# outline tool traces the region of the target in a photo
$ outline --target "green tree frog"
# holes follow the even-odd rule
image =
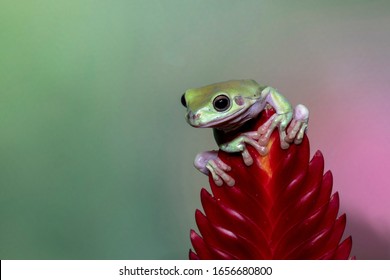
[[[188,89],[181,98],[181,103],[187,108],[186,119],[190,126],[204,128],[213,128],[215,139],[220,149],[229,153],[241,153],[245,165],[249,166],[254,162],[245,145],[253,146],[262,156],[267,154],[266,146],[273,131],[277,126],[279,130],[281,149],[287,149],[291,143],[300,144],[307,128],[309,116],[309,110],[303,105],[299,104],[293,109],[287,99],[270,86],[260,86],[255,80],[232,80],[224,82],[217,83],[198,88]],[[198,170],[207,175],[211,174],[216,185],[222,186],[224,182],[229,186],[234,186],[235,180],[228,173],[232,168],[218,158],[218,151],[207,151],[198,154],[193,163]],[[244,128],[264,110],[267,106],[271,106],[276,112],[267,121],[256,129],[251,131]]]

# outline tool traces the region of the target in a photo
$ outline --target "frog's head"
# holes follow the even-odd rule
[[[187,108],[186,120],[191,126],[198,127],[211,127],[226,130],[230,130],[240,126],[245,122],[259,113],[256,107],[260,106],[259,101],[262,88],[253,80],[232,80],[230,81],[213,84],[199,88],[191,89],[187,90],[183,95],[181,99],[182,104]]]

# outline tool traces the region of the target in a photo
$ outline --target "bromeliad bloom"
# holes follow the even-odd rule
[[[211,193],[205,189],[201,189],[201,200],[204,212],[197,210],[195,216],[200,235],[192,230],[190,236],[193,247],[189,254],[189,259],[349,259],[352,243],[351,236],[341,241],[346,223],[346,214],[338,216],[339,206],[339,196],[337,192],[332,194],[333,177],[330,171],[324,172],[324,158],[318,150],[310,160],[309,140],[305,134],[301,145],[292,145],[287,149],[281,149],[279,132],[274,130],[267,145],[268,153],[261,156],[256,149],[248,145],[247,149],[254,162],[248,167],[239,153],[229,153],[219,150],[218,157],[232,169],[228,173],[235,181],[233,188],[227,185],[217,186],[210,174],[209,179]],[[254,122],[254,126],[249,130],[255,130],[274,114],[274,109],[265,109]]]

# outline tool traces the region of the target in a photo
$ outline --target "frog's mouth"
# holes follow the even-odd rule
[[[231,130],[240,126],[250,118],[250,114],[246,114],[249,110],[246,108],[242,108],[234,113],[227,116],[222,116],[219,118],[206,122],[200,122],[199,119],[201,119],[201,113],[195,114],[191,113],[191,112],[187,114],[187,121],[191,126],[199,128],[216,128],[224,130]]]

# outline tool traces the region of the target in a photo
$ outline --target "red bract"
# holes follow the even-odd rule
[[[209,179],[212,195],[205,189],[201,189],[201,200],[204,212],[197,210],[195,216],[200,235],[192,229],[190,236],[194,251],[190,250],[189,259],[349,259],[352,243],[351,236],[340,242],[346,225],[346,214],[337,217],[339,208],[339,197],[337,192],[332,195],[332,175],[330,171],[324,173],[324,160],[320,151],[316,152],[310,162],[309,140],[306,136],[300,145],[293,144],[286,150],[281,149],[278,131],[274,131],[269,142],[269,153],[265,156],[260,156],[252,147],[248,147],[250,153],[254,160],[254,164],[248,167],[244,163],[240,154],[230,154],[219,150],[219,157],[233,169],[228,173],[236,180],[235,187],[224,186],[216,186],[210,175]],[[260,125],[275,112],[267,109],[260,118],[256,127]]]

